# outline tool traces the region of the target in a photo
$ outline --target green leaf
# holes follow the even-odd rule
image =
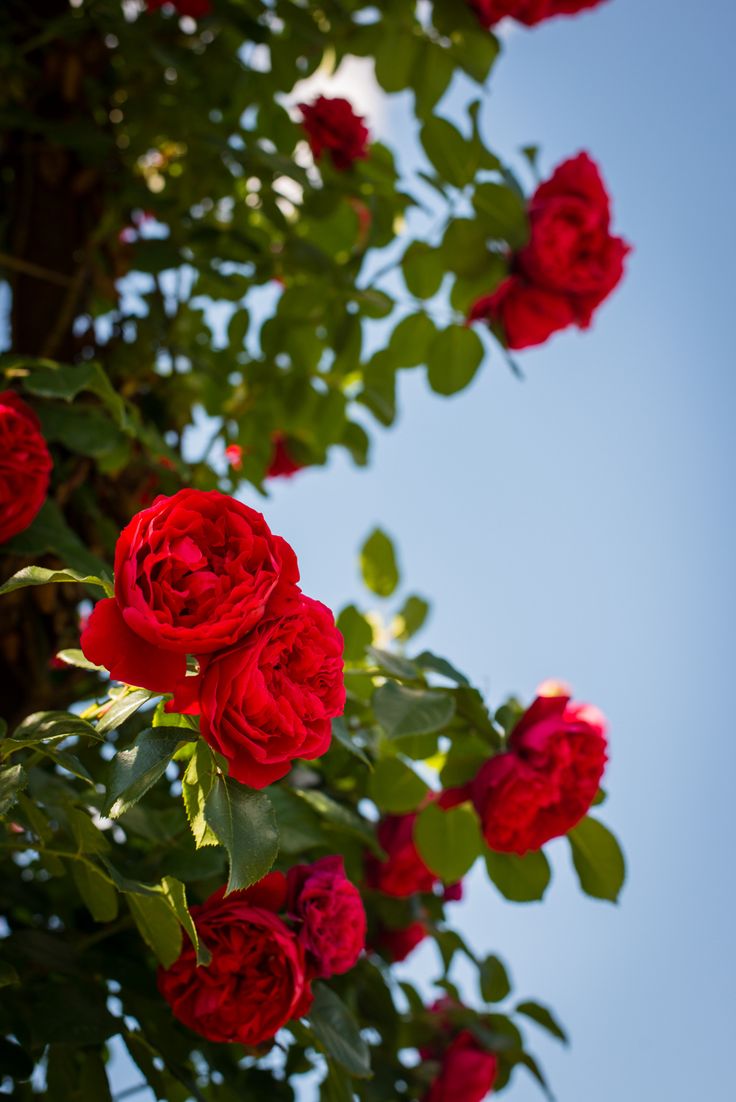
[[[414,659],[415,663],[423,669],[439,674],[453,681],[459,685],[469,687],[470,683],[465,675],[460,672],[447,660],[428,651],[424,651]]]
[[[165,968],[169,968],[179,957],[182,945],[182,928],[165,899],[157,896],[147,896],[135,894],[127,894],[127,901],[139,932],[156,956],[160,964]]]
[[[483,225],[476,219],[457,219],[450,222],[445,231],[441,248],[444,261],[449,270],[460,276],[468,278],[482,275],[488,264],[489,254],[486,232]]]
[[[371,1075],[370,1051],[362,1038],[357,1024],[353,1016],[345,1004],[333,990],[321,982],[313,984],[314,1001],[309,1013],[309,1020],[314,1034],[326,1053],[354,1077],[367,1078]]]
[[[514,249],[518,249],[526,243],[528,236],[528,222],[524,200],[516,191],[507,186],[495,183],[487,182],[477,185],[473,198],[473,205],[479,220],[486,232],[487,236],[506,243]]]
[[[534,1001],[526,1001],[516,1005],[516,1012],[527,1017],[565,1044],[569,1043],[568,1038],[564,1030],[548,1008]]]
[[[387,758],[378,762],[370,778],[368,789],[369,795],[382,811],[399,814],[415,810],[421,803],[429,790],[427,785],[418,777],[414,771],[397,758]]]
[[[185,885],[173,876],[166,876],[161,881],[160,886],[161,894],[187,934],[195,950],[198,965],[207,965],[211,959],[211,954],[208,948],[199,939],[197,930],[188,907]]]
[[[439,250],[434,248],[425,242],[415,241],[408,246],[401,261],[402,273],[407,287],[411,294],[421,299],[428,299],[433,297],[439,290],[446,273],[442,256]]]
[[[20,570],[0,587],[0,595],[22,588],[47,584],[68,582],[90,586],[99,587],[109,596],[112,592],[112,587],[106,582],[95,576],[89,575],[84,575],[72,570],[52,570],[38,566],[28,566]]]
[[[406,317],[399,322],[393,331],[389,343],[389,349],[395,361],[402,367],[411,367],[418,366],[426,362],[426,356],[430,343],[436,332],[435,324],[425,312],[417,312]]]
[[[394,738],[431,733],[442,729],[449,723],[455,712],[455,703],[452,697],[442,691],[410,689],[390,681],[379,687],[375,692],[373,698],[373,706],[376,718],[389,736]]]
[[[102,813],[111,818],[117,818],[137,802],[164,773],[181,739],[181,730],[160,727],[143,730],[130,747],[118,752],[113,761]]]
[[[46,553],[53,554],[70,567],[84,575],[104,578],[112,576],[109,567],[87,549],[76,534],[67,524],[58,506],[52,501],[47,499],[28,528],[3,545],[3,551],[19,555],[36,557]]]
[[[465,875],[482,851],[482,842],[477,817],[471,808],[462,805],[444,811],[435,803],[430,803],[418,816],[414,826],[414,840],[421,857],[429,869],[448,883],[455,883]]]
[[[500,959],[494,955],[490,955],[482,961],[479,971],[479,980],[481,995],[486,1003],[500,1002],[508,996],[511,990],[511,985],[506,968]]]
[[[16,747],[32,745],[42,742],[58,741],[71,737],[91,738],[95,741],[101,741],[99,731],[87,721],[76,715],[60,711],[34,713],[24,719],[14,731],[12,741]]]
[[[484,854],[489,877],[504,897],[512,902],[528,902],[542,900],[551,878],[551,872],[549,864],[543,852],[541,850],[528,853],[523,857],[513,854],[488,851]]]
[[[436,393],[447,396],[457,393],[468,385],[473,379],[483,360],[484,354],[483,344],[477,333],[470,327],[459,325],[452,325],[437,334],[430,347],[427,359],[427,373],[430,386]]]
[[[125,692],[108,706],[99,720],[96,729],[100,735],[119,727],[142,706],[154,698],[156,694],[151,693],[147,690],[138,689],[131,692]]]
[[[86,862],[75,860],[70,862],[72,875],[80,895],[87,908],[95,921],[103,923],[112,921],[116,918],[118,911],[118,894],[105,875]]]
[[[622,888],[626,876],[625,861],[617,839],[603,824],[590,817],[586,817],[567,835],[571,848],[573,862],[581,887],[586,894],[595,898],[616,902]]]
[[[369,656],[380,670],[395,678],[405,680],[416,680],[420,678],[420,671],[414,663],[400,655],[392,653],[376,647],[370,647],[368,652]]]
[[[27,783],[27,775],[22,765],[14,765],[0,771],[0,815],[4,815],[15,803],[20,793]]]
[[[206,822],[204,809],[206,801],[214,785],[217,774],[217,766],[211,748],[201,739],[196,742],[192,756],[182,779],[182,796],[187,816],[197,848],[218,844],[218,838]]]
[[[73,667],[97,672],[104,668],[94,664],[88,660],[80,649],[74,649],[72,648],[57,652],[56,657],[66,664]]]
[[[347,662],[358,662],[364,660],[366,649],[373,641],[373,629],[368,621],[355,606],[351,604],[342,609],[337,619],[337,628],[342,633],[344,641],[344,657]]]
[[[388,597],[393,593],[399,582],[399,573],[392,541],[382,530],[375,528],[361,548],[360,561],[363,579],[367,587],[374,593],[381,597]]]
[[[408,596],[394,621],[394,627],[396,638],[402,641],[407,641],[420,631],[425,623],[430,611],[430,605],[425,599],[413,594]]]
[[[246,888],[260,880],[271,868],[277,856],[279,842],[277,825],[273,808],[266,793],[251,790],[231,779],[218,774],[213,787],[205,803],[204,814],[206,822],[229,854],[230,870],[226,893]]]
[[[422,145],[430,161],[442,180],[461,188],[472,182],[479,166],[481,147],[476,143],[465,138],[453,124],[446,119],[436,116],[429,119],[422,128],[420,135]]]
[[[339,717],[332,720],[332,733],[333,739],[340,743],[347,751],[367,766],[372,769],[372,764],[361,748],[356,745],[352,738],[343,718]]]
[[[115,421],[120,428],[129,427],[129,419],[124,401],[112,385],[100,364],[95,362],[73,365],[54,364],[50,361],[36,361],[37,365],[23,381],[24,388],[29,392],[40,397],[62,399],[67,402],[71,402],[83,391],[91,392],[100,398],[105,406],[113,415]]]

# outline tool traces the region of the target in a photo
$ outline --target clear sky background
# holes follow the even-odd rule
[[[527,380],[516,381],[499,355],[492,356],[469,389],[450,400],[431,395],[421,369],[402,375],[400,424],[377,437],[369,470],[355,470],[343,459],[275,485],[265,515],[298,551],[305,590],[336,608],[351,600],[368,603],[357,578],[356,549],[373,524],[382,524],[398,541],[406,586],[433,599],[433,618],[418,642],[455,660],[496,703],[511,690],[529,698],[540,680],[554,675],[573,684],[577,697],[600,705],[610,720],[611,762],[605,784],[611,795],[600,815],[622,838],[629,860],[629,881],[618,907],[585,898],[572,879],[565,842],[549,846],[556,873],[543,905],[508,905],[477,868],[453,916],[478,953],[495,951],[508,962],[519,997],[535,997],[555,1008],[573,1037],[570,1051],[540,1037],[536,1047],[560,1102],[727,1101],[733,1097],[732,1047],[736,974],[732,949],[736,897],[732,856],[734,765],[732,701],[735,543],[732,430],[736,392],[731,333],[734,314],[733,61],[736,9],[730,0],[694,5],[662,0],[612,0],[594,12],[509,35],[482,112],[482,127],[493,149],[510,158],[519,144],[541,142],[544,174],[560,160],[585,148],[600,162],[614,199],[615,228],[635,245],[626,280],[586,334],[562,333],[541,349],[518,355]],[[425,946],[412,957],[407,971],[426,981],[439,972],[433,949]],[[406,140],[400,97],[379,126],[391,144]],[[521,1071],[505,1097],[510,1102],[536,1102],[539,1088]],[[464,90],[454,88],[439,109],[450,116]]]

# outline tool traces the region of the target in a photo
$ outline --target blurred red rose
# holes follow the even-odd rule
[[[11,391],[2,391],[0,395],[0,543],[4,543],[27,528],[36,516],[46,498],[52,466],[52,462],[46,442],[40,431],[40,423],[36,415],[24,401]]]
[[[201,660],[201,674],[199,680],[200,731],[208,743],[228,760],[230,776],[254,788],[262,788],[285,775],[296,758],[314,759],[325,753],[331,741],[331,720],[343,712],[345,700],[342,652],[344,643],[328,608],[296,591],[275,604],[271,616],[256,627],[243,644]],[[198,679],[186,678],[186,689],[192,689],[190,683]]]
[[[369,132],[362,118],[355,113],[349,101],[343,98],[331,98],[320,96],[311,104],[300,104],[304,129],[315,160],[319,160],[325,152],[329,155],[336,169],[343,171],[349,169],[355,161],[367,157]]]
[[[281,432],[273,435],[273,443],[274,447],[270,464],[266,472],[266,477],[272,478],[277,477],[290,477],[303,468],[301,464],[295,461],[289,450],[287,438]]]
[[[528,205],[530,235],[528,243],[511,258],[511,274],[493,293],[478,299],[470,310],[469,321],[483,320],[502,329],[509,349],[519,349],[543,343],[551,334],[574,324],[581,328],[589,327],[595,310],[620,282],[630,245],[610,232],[610,200],[598,168],[585,152],[560,164],[549,180],[539,185]]]
[[[170,497],[161,497],[134,517],[118,539],[115,556],[115,597],[97,602],[80,642],[87,659],[108,669],[113,678],[158,691],[170,691],[186,674],[186,654],[204,655],[235,644],[261,620],[276,586],[297,593],[298,569],[293,551],[283,539],[273,535],[261,514],[220,492],[185,489]]]
[[[470,7],[474,10],[483,26],[489,29],[501,20],[508,17],[528,26],[532,26],[552,17],[564,14],[570,15],[599,6],[605,0],[469,0]]]
[[[440,1073],[432,1084],[424,1102],[482,1102],[492,1090],[498,1071],[498,1061],[496,1055],[482,1048],[471,1032],[464,1030],[459,1033],[442,1052]]]
[[[588,811],[598,790],[607,759],[604,716],[591,705],[570,704],[569,692],[543,686],[538,697],[518,722],[508,739],[508,750],[492,758],[481,768],[472,785],[472,798],[481,822],[486,841],[492,850],[521,854],[538,849],[552,838],[565,834],[577,824]]]
[[[269,1040],[291,1019],[307,1014],[311,1000],[302,946],[277,913],[285,905],[286,881],[282,873],[270,874],[252,888],[224,896],[224,889],[217,890],[203,905],[191,907],[191,911],[199,936],[213,955],[210,965],[197,967],[194,947],[187,941],[177,961],[168,969],[159,968],[158,979],[159,989],[177,1018],[191,1029],[213,1042],[235,1042],[249,1046],[257,1046]]]
[[[210,14],[212,10],[212,5],[210,0],[146,0],[148,12],[153,12],[161,8],[169,5],[175,9],[180,16],[187,16],[197,20]]]
[[[392,963],[397,963],[405,960],[410,954],[428,935],[428,929],[422,921],[414,921],[408,927],[397,929],[382,927],[377,935],[375,944],[378,951]]]
[[[387,855],[386,860],[380,860],[371,854],[367,855],[365,865],[367,882],[370,887],[396,897],[406,897],[415,893],[430,892],[439,880],[424,864],[413,841],[413,830],[416,813],[388,816],[379,823],[377,833],[379,843]]]
[[[224,454],[230,466],[236,471],[242,470],[243,454],[243,448],[239,445],[234,443],[226,446]]]
[[[299,922],[298,936],[313,967],[312,975],[326,977],[344,973],[354,966],[365,946],[366,915],[358,888],[345,875],[343,857],[329,855],[310,865],[296,866],[289,871],[287,879],[288,889],[287,911],[291,917]]]

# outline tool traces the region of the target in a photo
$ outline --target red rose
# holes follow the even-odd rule
[[[429,935],[426,925],[420,921],[415,921],[405,928],[401,929],[381,928],[376,939],[376,947],[391,963],[403,962],[410,954]]]
[[[97,603],[80,642],[88,660],[108,668],[113,678],[158,691],[169,691],[186,674],[186,654],[205,655],[235,644],[259,622],[277,586],[288,591],[298,580],[298,568],[293,551],[284,540],[272,534],[261,514],[220,492],[185,489],[170,497],[161,497],[134,517],[118,539],[115,557],[115,597]]]
[[[321,859],[311,865],[296,866],[288,872],[288,914],[300,923],[298,935],[309,960],[313,962],[315,975],[325,978],[346,972],[354,966],[365,946],[366,918],[359,890],[345,877],[343,857],[332,856]]]
[[[146,0],[148,12],[153,12],[165,6],[169,5],[175,9],[180,16],[188,16],[194,19],[198,19],[206,16],[210,14],[212,7],[210,0]]]
[[[469,1031],[463,1030],[450,1043],[441,1055],[441,1069],[425,1098],[425,1102],[482,1102],[491,1091],[498,1072],[498,1061],[496,1055],[483,1049]]]
[[[231,467],[236,471],[241,471],[243,462],[243,448],[239,445],[234,443],[226,446],[224,454]]]
[[[286,437],[280,433],[276,433],[273,438],[274,448],[270,464],[266,472],[266,477],[272,478],[277,477],[290,477],[302,469],[302,465],[295,461],[289,451]]]
[[[253,631],[243,644],[202,660],[199,688],[200,725],[203,738],[228,760],[230,775],[250,787],[261,788],[286,775],[295,758],[313,759],[325,753],[331,741],[331,720],[343,712],[345,701],[342,652],[344,644],[331,613],[324,605],[297,592],[274,607],[273,614]]]
[[[177,960],[169,969],[159,969],[158,980],[160,990],[176,1017],[191,1029],[214,1042],[236,1042],[251,1047],[269,1041],[290,1019],[306,1014],[311,1001],[302,946],[277,913],[283,907],[286,896],[286,881],[282,873],[272,873],[252,888],[224,897],[222,888],[201,905],[192,907],[191,911],[199,936],[212,954],[211,964],[197,968],[195,951],[188,940]]]
[[[590,705],[571,704],[569,692],[543,686],[538,697],[519,721],[509,737],[508,750],[490,759],[481,769],[472,784],[472,796],[488,846],[497,851],[521,854],[538,849],[552,838],[565,834],[577,824],[588,811],[597,792],[607,759],[604,716]]]
[[[379,843],[388,856],[383,862],[371,854],[366,856],[366,876],[369,886],[386,894],[398,897],[406,897],[415,893],[430,892],[439,879],[424,864],[413,841],[413,831],[416,813],[396,816],[388,816],[379,823],[377,834]]]
[[[604,0],[469,0],[469,4],[484,27],[491,28],[504,18],[511,18],[527,26],[532,26],[554,16],[565,14],[573,14],[598,6]]]
[[[328,153],[336,169],[343,171],[349,169],[355,161],[367,157],[369,132],[362,118],[355,113],[350,103],[345,99],[320,96],[311,104],[300,104],[304,128],[315,160],[319,160],[324,152]]]
[[[528,243],[511,258],[512,273],[493,294],[479,299],[471,309],[469,321],[485,320],[502,328],[509,348],[518,349],[542,343],[554,332],[574,324],[583,329],[590,325],[594,311],[616,286],[623,276],[623,262],[630,248],[624,240],[610,234],[610,200],[598,168],[585,152],[558,165],[551,178],[538,187],[528,205],[530,236]]]
[[[47,494],[52,462],[46,443],[40,431],[40,423],[34,412],[12,391],[2,391],[0,395],[0,543],[4,543],[28,527],[42,506]]]

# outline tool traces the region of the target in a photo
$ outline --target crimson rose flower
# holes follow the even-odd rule
[[[296,866],[289,871],[287,880],[288,890],[287,912],[300,923],[298,937],[314,969],[313,974],[325,978],[346,972],[354,966],[365,946],[366,918],[359,890],[345,877],[343,857],[329,855],[310,865]]]
[[[450,1043],[441,1055],[441,1069],[425,1098],[425,1102],[482,1102],[491,1091],[498,1072],[498,1061],[496,1055],[482,1048],[471,1032],[463,1029]]]
[[[40,423],[36,415],[24,401],[11,391],[2,391],[0,395],[0,544],[28,528],[46,499],[52,462],[46,443],[40,431]]]
[[[266,477],[290,477],[302,469],[302,465],[295,461],[289,450],[286,437],[280,433],[275,433],[273,439],[274,448],[270,464],[266,472]]]
[[[517,723],[508,740],[508,750],[490,759],[480,770],[471,786],[472,799],[480,819],[486,841],[492,850],[521,854],[538,849],[552,838],[566,834],[585,816],[597,792],[607,760],[604,716],[595,708],[582,704],[570,704],[570,692],[558,686],[545,685],[540,688],[538,697]]]
[[[335,167],[340,171],[348,170],[356,160],[367,158],[369,133],[362,118],[355,113],[350,102],[343,98],[331,98],[320,96],[311,104],[300,104],[304,128],[315,160],[319,160],[324,152],[328,153]]]
[[[174,7],[178,14],[182,16],[188,16],[194,19],[198,19],[206,16],[210,14],[212,7],[210,0],[146,0],[148,12],[153,12],[169,4]]]
[[[391,963],[403,962],[410,954],[429,935],[426,925],[420,921],[414,921],[407,928],[395,929],[387,927],[381,928],[376,939],[376,947]]]
[[[213,955],[210,965],[197,967],[194,947],[187,941],[177,961],[168,969],[159,968],[158,979],[159,989],[177,1018],[191,1029],[214,1042],[237,1042],[251,1047],[269,1041],[290,1019],[302,1016],[308,1011],[311,999],[302,946],[277,913],[283,907],[286,897],[286,880],[282,872],[270,874],[252,888],[223,897],[224,888],[214,893],[204,904],[192,907],[191,911],[199,936]]]
[[[413,840],[413,828],[417,813],[395,816],[388,816],[379,823],[377,833],[379,843],[388,856],[385,860],[380,860],[371,854],[367,855],[365,864],[367,885],[388,895],[403,897],[422,892],[431,892],[439,878],[427,868],[420,856]]]
[[[483,26],[489,29],[504,18],[509,17],[527,26],[532,26],[557,15],[573,14],[598,6],[604,0],[469,0],[470,7],[474,10]]]
[[[484,320],[501,328],[509,348],[518,349],[543,343],[552,333],[574,324],[583,329],[589,327],[595,310],[622,279],[624,259],[631,249],[624,240],[610,233],[610,200],[598,168],[585,152],[560,164],[550,179],[539,186],[529,202],[530,237],[527,245],[511,257],[511,275],[492,294],[482,297],[471,308],[469,321]]]
[[[97,602],[80,642],[87,659],[108,669],[113,678],[156,691],[170,691],[186,674],[186,654],[205,655],[235,644],[259,622],[276,588],[291,591],[299,577],[294,552],[282,538],[273,535],[261,514],[220,492],[183,489],[171,497],[159,497],[152,506],[138,513],[120,535],[115,552],[115,597]]]
[[[227,759],[231,777],[254,788],[261,788],[286,775],[294,758],[314,759],[325,753],[331,741],[331,720],[343,712],[345,701],[342,652],[343,639],[328,608],[298,592],[275,603],[267,619],[260,623],[242,644],[202,660],[200,678],[186,678],[185,689],[198,680],[200,727],[204,739]]]

